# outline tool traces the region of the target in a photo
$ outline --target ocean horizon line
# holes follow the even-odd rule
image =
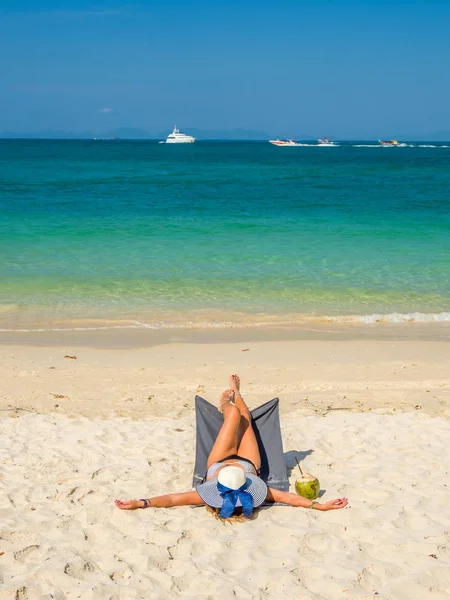
[[[27,132],[23,134],[15,132],[0,132],[0,140],[5,141],[36,140],[49,141],[120,141],[143,142],[161,141],[167,137],[167,133],[151,134],[145,137],[141,136],[122,135],[118,132],[90,133],[82,134],[59,132],[55,131],[43,134]],[[202,135],[196,130],[185,128],[184,133],[195,136],[197,142],[252,142],[256,143],[267,142],[272,139],[290,139],[302,142],[317,142],[320,136],[302,135],[283,135],[269,134],[256,137],[243,135],[242,137],[206,135]],[[426,135],[419,137],[408,135],[385,135],[365,137],[329,136],[329,138],[335,142],[347,144],[366,143],[372,143],[377,146],[380,140],[395,139],[401,142],[422,144],[445,144],[450,143],[450,131],[446,137],[433,138]]]

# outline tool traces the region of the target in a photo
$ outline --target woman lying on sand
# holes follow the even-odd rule
[[[123,511],[149,507],[158,508],[191,505],[206,505],[218,518],[227,519],[239,515],[243,519],[251,517],[254,509],[261,505],[264,501],[281,503],[297,507],[302,507],[325,511],[344,508],[348,503],[347,498],[341,498],[324,503],[309,500],[295,494],[268,488],[266,484],[258,475],[261,463],[259,450],[256,438],[251,422],[251,414],[240,393],[240,378],[236,375],[232,375],[229,381],[230,389],[223,392],[218,409],[224,416],[224,421],[208,459],[206,482],[200,485],[193,491],[177,494],[171,494],[145,499],[121,501],[115,500],[116,506]]]

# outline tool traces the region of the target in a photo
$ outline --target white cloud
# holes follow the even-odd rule
[[[112,110],[114,109],[105,107],[98,110],[98,113],[104,114],[111,113],[114,111]]]

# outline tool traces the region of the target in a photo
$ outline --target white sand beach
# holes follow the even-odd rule
[[[405,341],[301,341],[201,344],[171,344],[128,350],[75,346],[0,346],[0,450],[0,600],[44,600],[57,599],[107,600],[191,598],[220,599],[234,598],[444,600],[450,596],[450,450],[450,356],[447,342]],[[263,508],[250,522],[224,525],[201,508],[148,509],[129,512],[118,511],[112,501],[191,489],[195,445],[194,398],[196,392],[214,403],[233,371],[241,374],[243,394],[251,408],[275,396],[280,396],[281,426],[292,491],[296,475],[295,456],[320,479],[324,500],[347,495],[350,507],[339,511],[321,512],[282,506]]]

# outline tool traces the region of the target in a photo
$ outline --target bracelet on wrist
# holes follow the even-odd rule
[[[141,508],[149,508],[147,507],[151,504],[150,503],[148,499],[140,499],[140,501],[144,502],[144,506],[140,507]]]
[[[312,500],[309,506],[310,509],[314,509],[314,505],[319,503],[315,500]]]

